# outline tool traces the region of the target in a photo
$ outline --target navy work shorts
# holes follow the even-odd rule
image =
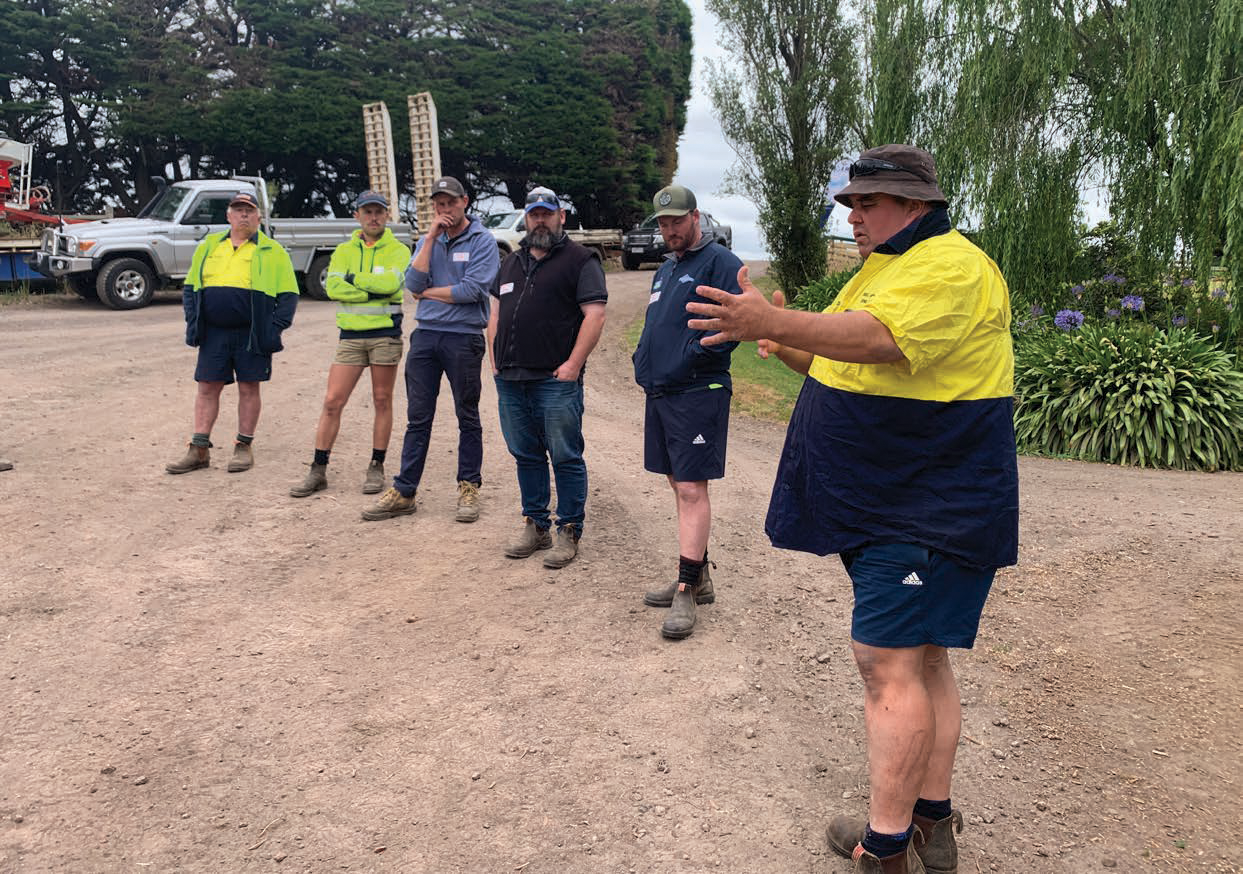
[[[644,463],[647,471],[670,475],[676,482],[692,482],[723,478],[725,467],[731,392],[723,387],[661,396],[649,396],[646,401]]]
[[[852,618],[852,639],[866,645],[887,648],[913,647],[927,644],[968,649],[973,646],[983,608],[996,571],[965,568],[943,554],[915,544],[885,544],[865,547],[841,554],[841,558],[853,583],[855,602]]]
[[[245,382],[267,381],[271,378],[272,356],[248,351],[250,327],[233,328],[208,327],[198,348],[198,356],[194,379],[199,382],[211,382],[220,381],[231,385],[235,380]]]

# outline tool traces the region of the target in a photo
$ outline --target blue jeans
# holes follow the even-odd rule
[[[540,380],[512,380],[496,379],[500,421],[507,446],[516,462],[523,514],[544,531],[551,525],[549,458],[555,476],[557,495],[557,523],[559,527],[571,527],[581,534],[587,493],[587,472],[583,458],[584,442],[582,434],[583,390],[581,382],[564,382],[551,378]]]
[[[421,480],[428,450],[442,374],[447,377],[453,395],[459,428],[457,480],[481,484],[482,430],[478,409],[481,390],[481,369],[485,343],[483,335],[416,329],[411,335],[405,373],[407,396],[407,426],[403,441],[400,473],[394,479],[394,487],[407,498],[413,495]]]

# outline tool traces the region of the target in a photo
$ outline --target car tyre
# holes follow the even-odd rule
[[[64,278],[70,290],[86,301],[98,301],[99,297],[96,283],[97,279],[94,273],[72,274]]]
[[[110,308],[117,310],[129,310],[144,307],[150,304],[154,295],[156,282],[152,269],[144,262],[134,258],[122,257],[106,262],[99,272],[96,282],[96,290],[99,300]]]
[[[642,262],[640,258],[629,253],[623,252],[621,258],[622,268],[629,271],[638,270]]]
[[[316,256],[311,262],[304,279],[304,284],[306,295],[315,300],[325,301],[329,299],[326,287],[328,269],[331,258],[331,254],[325,253]]]

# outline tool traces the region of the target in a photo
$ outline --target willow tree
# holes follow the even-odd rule
[[[1018,297],[1070,276],[1082,190],[1102,190],[1116,228],[1132,243],[1141,265],[1154,277],[1178,260],[1205,278],[1219,259],[1231,273],[1237,289],[1243,274],[1243,0],[891,0],[899,16],[924,21],[906,44],[889,47],[901,57],[936,59],[916,62],[920,80],[936,82],[941,94],[927,102],[913,127],[927,138],[958,209],[979,226],[979,243],[999,261]]]
[[[758,224],[772,259],[772,270],[781,286],[791,292],[824,275],[827,239],[818,224],[833,166],[846,149],[857,89],[853,28],[841,17],[838,0],[707,0],[708,9],[719,19],[729,60],[709,64],[709,91],[724,134],[739,158],[725,181],[725,187],[754,201],[758,209]]]

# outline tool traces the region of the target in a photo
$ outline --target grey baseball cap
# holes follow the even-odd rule
[[[682,186],[673,185],[663,188],[654,195],[653,202],[656,217],[665,216],[681,217],[698,208],[695,196],[690,190]]]
[[[360,209],[363,205],[374,204],[381,205],[387,209],[389,206],[388,198],[382,193],[374,190],[367,190],[358,195],[354,203],[355,210]]]
[[[466,192],[461,182],[456,178],[449,176],[442,176],[433,183],[429,197],[433,197],[437,194],[443,193],[451,195],[455,197],[466,197]]]

